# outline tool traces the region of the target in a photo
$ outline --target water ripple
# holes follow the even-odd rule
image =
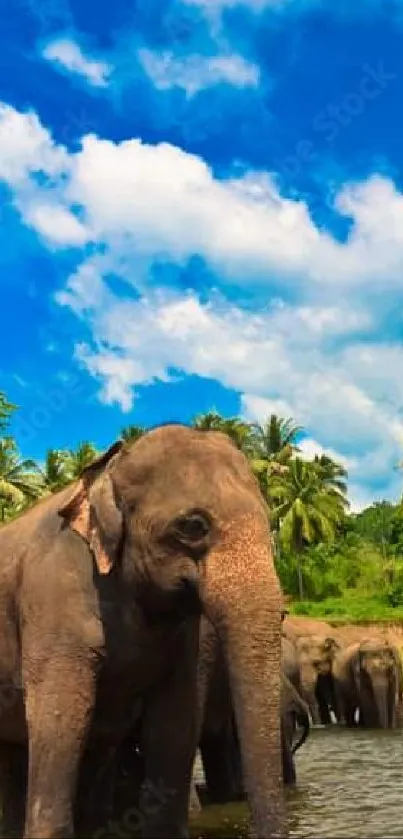
[[[348,730],[335,727],[313,730],[310,737],[296,757],[298,788],[287,792],[287,803],[290,820],[290,838],[295,839],[336,839],[403,839],[403,730],[385,732]],[[240,829],[240,804],[234,808],[230,805],[220,808],[206,808],[206,816],[210,815],[210,826],[202,830],[203,837],[245,836],[244,830]]]

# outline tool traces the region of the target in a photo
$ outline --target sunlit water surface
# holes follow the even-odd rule
[[[308,839],[371,839],[403,837],[403,730],[384,732],[347,730],[333,726],[313,730],[308,740],[296,755],[297,789],[286,792],[290,826],[290,836]],[[206,839],[230,837],[245,837],[249,834],[245,805],[237,804],[220,807],[207,807],[192,825],[191,836]]]

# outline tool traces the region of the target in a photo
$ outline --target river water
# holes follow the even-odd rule
[[[403,836],[403,730],[391,731],[373,731],[351,730],[332,726],[313,729],[307,741],[296,755],[297,789],[286,791],[290,826],[290,836],[312,839],[390,839]],[[192,836],[207,839],[247,836],[246,808],[241,804],[222,807],[206,807],[192,828]]]

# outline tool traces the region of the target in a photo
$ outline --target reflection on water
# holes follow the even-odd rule
[[[333,726],[326,729],[315,729],[296,757],[298,787],[286,792],[290,823],[290,836],[308,839],[370,839],[403,837],[403,731],[353,731]],[[218,838],[247,836],[247,823],[244,805],[205,808],[202,814],[192,826],[192,837]]]

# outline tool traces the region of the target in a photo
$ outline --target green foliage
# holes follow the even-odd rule
[[[361,623],[366,624],[380,622],[390,622],[403,620],[403,605],[392,607],[375,595],[369,595],[365,596],[352,593],[343,596],[342,598],[330,597],[320,602],[302,601],[292,604],[290,610],[292,614],[325,620],[334,624],[340,624]]]
[[[126,442],[133,442],[140,438],[145,433],[145,429],[141,426],[134,425],[130,425],[125,427],[121,430],[121,438]]]
[[[6,395],[0,390],[0,432],[6,429],[8,425],[12,415],[17,408],[17,406],[7,400]]]
[[[31,503],[40,497],[45,491],[44,483],[37,465],[33,460],[21,458],[17,445],[12,437],[0,438],[0,519],[7,522],[14,514],[23,510]]]

